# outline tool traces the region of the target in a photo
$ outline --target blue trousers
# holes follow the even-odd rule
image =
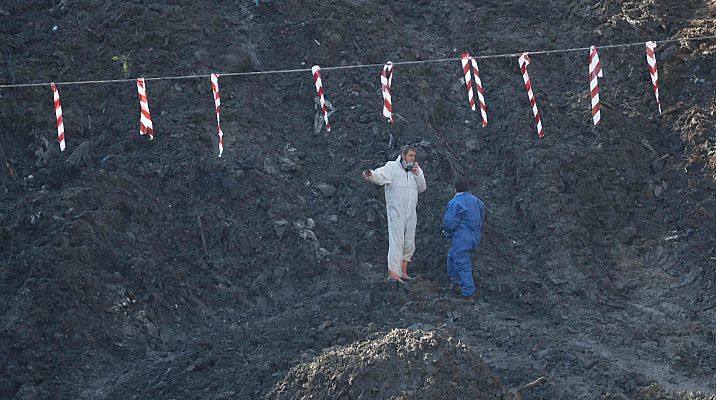
[[[452,246],[448,252],[447,261],[447,273],[451,283],[455,284],[459,283],[461,290],[461,294],[464,296],[472,296],[475,294],[476,290],[473,277],[471,260],[472,250],[455,250]]]

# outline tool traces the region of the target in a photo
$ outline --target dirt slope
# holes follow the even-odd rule
[[[716,41],[660,44],[657,53],[663,116],[658,116],[642,46],[599,50],[605,74],[600,81],[603,124],[590,126],[586,51],[531,56],[530,74],[547,136],[539,140],[515,57],[479,60],[490,120],[486,129],[468,108],[458,62],[397,65],[392,88],[397,122],[389,126],[380,115],[379,67],[323,71],[325,94],[336,108],[330,133],[314,133],[313,83],[309,72],[220,77],[225,154],[217,159],[216,123],[209,78],[146,82],[157,138],[151,142],[137,134],[139,110],[134,82],[60,86],[68,149],[59,153],[49,87],[0,89],[2,181],[0,212],[0,399],[262,398],[288,389],[287,397],[312,398],[295,384],[302,371],[329,368],[340,351],[354,352],[397,329],[414,328],[467,345],[473,355],[448,359],[465,366],[486,365],[506,388],[517,389],[543,375],[547,382],[520,392],[525,399],[626,398],[707,398],[716,394],[716,307],[715,171],[716,167]],[[483,1],[306,2],[277,0],[256,8],[252,3],[60,1],[6,1],[0,7],[1,83],[56,82],[292,69],[460,57],[460,53],[501,54],[716,34],[716,6],[711,1]],[[381,190],[362,181],[360,170],[381,165],[407,143],[415,144],[429,184],[419,203],[417,252],[411,269],[422,276],[409,294],[385,285],[386,222]],[[444,259],[448,245],[440,235],[443,208],[451,196],[450,181],[458,174],[471,176],[490,213],[483,244],[474,258],[480,301],[468,308],[450,303],[445,286]],[[447,373],[422,393],[414,386],[398,394],[384,385],[372,398],[418,398],[452,386]],[[455,388],[466,388],[469,371],[463,371]],[[365,374],[381,381],[382,369]]]

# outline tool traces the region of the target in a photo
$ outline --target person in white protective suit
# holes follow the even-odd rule
[[[404,284],[406,280],[415,279],[407,274],[407,266],[415,250],[415,232],[417,219],[416,208],[418,200],[418,194],[426,190],[426,184],[424,175],[416,160],[417,149],[411,146],[405,146],[397,160],[387,162],[384,166],[374,170],[365,170],[362,175],[368,182],[384,186],[389,236],[388,266],[389,280]]]

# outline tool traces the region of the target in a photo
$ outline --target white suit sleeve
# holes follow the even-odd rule
[[[368,177],[365,178],[370,182],[377,185],[385,185],[391,183],[391,176],[389,167],[390,166],[386,165],[375,170],[371,170],[372,174]]]
[[[419,174],[415,177],[415,181],[416,181],[418,193],[423,193],[426,189],[426,183],[425,178],[423,172],[421,168],[418,168]]]

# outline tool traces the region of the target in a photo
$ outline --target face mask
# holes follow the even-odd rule
[[[401,165],[406,172],[412,171],[412,170],[414,167],[414,163],[408,163],[401,157]]]

